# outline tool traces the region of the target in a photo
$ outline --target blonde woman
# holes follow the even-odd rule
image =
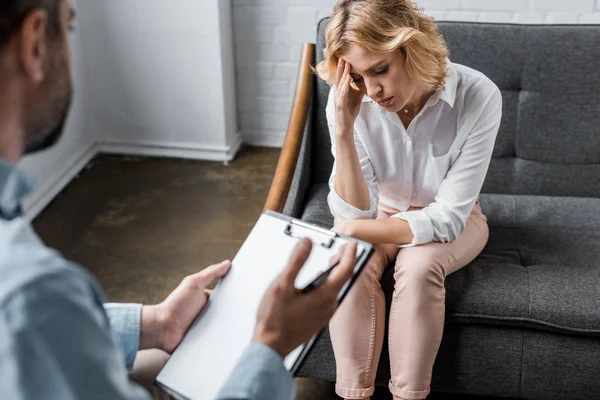
[[[422,14],[417,5],[408,0],[342,0],[337,3],[327,28],[324,61],[317,66],[317,73],[333,86],[326,109],[335,161],[330,181],[329,207],[335,218],[334,230],[378,244],[376,254],[332,320],[330,330],[337,366],[336,392],[345,399],[365,399],[373,394],[376,371],[382,349],[386,307],[379,281],[386,267],[394,262],[395,288],[389,317],[390,390],[396,399],[424,399],[429,395],[432,369],[442,336],[445,312],[445,278],[470,262],[483,250],[488,238],[487,220],[478,203],[478,198],[490,161],[501,118],[502,101],[499,89],[483,74],[467,67],[449,62],[447,48],[431,18]]]

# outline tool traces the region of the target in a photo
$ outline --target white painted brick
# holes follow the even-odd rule
[[[283,114],[289,116],[292,106],[293,99],[292,95],[284,98],[277,98],[273,99],[275,104],[274,103],[273,112],[276,113]]]
[[[264,96],[286,96],[290,94],[289,85],[289,81],[287,80],[275,81],[277,80],[261,80],[258,84],[258,91],[259,95]]]
[[[451,21],[458,21],[475,22],[479,21],[479,12],[465,11],[451,11],[446,14],[446,20]]]
[[[237,101],[238,113],[248,113],[257,111],[257,102],[255,96],[251,96],[246,93],[242,93],[238,86],[238,93]]]
[[[333,8],[321,8],[323,9],[319,9],[317,15],[317,19],[318,21],[326,17],[332,16],[331,15],[333,11]]]
[[[237,67],[238,76],[245,79],[245,78],[254,79],[256,78],[261,79],[268,79],[273,78],[275,69],[275,63],[257,62],[258,63],[244,64],[238,64]]]
[[[288,88],[290,96],[292,99],[295,92],[296,86],[296,82],[295,80],[291,80],[289,81],[288,82]]]
[[[580,23],[585,24],[600,24],[600,12],[596,13],[587,15],[581,15],[579,21]]]
[[[574,24],[578,23],[579,19],[579,14],[571,13],[549,13],[546,18],[546,23],[557,24]]]
[[[254,78],[247,77],[243,77],[239,75],[237,75],[236,83],[238,95],[242,97],[249,99],[255,98],[259,95],[258,86],[258,79]]]
[[[232,2],[234,6],[240,6],[259,5],[267,5],[271,6],[275,3],[274,2],[273,0],[233,0]]]
[[[300,60],[301,50],[302,52],[302,46],[298,45],[294,45],[296,46],[290,46],[288,52],[288,56],[289,56],[287,61],[292,62],[298,64]]]
[[[519,13],[515,14],[514,22],[524,24],[541,24],[545,22],[545,14],[538,12],[532,12],[530,13]]]
[[[332,4],[329,0],[280,0],[281,2],[285,2],[287,5],[292,6],[305,6],[324,7]],[[279,3],[279,1],[274,1],[275,4]]]
[[[285,8],[268,6],[237,6],[233,8],[233,18],[235,24],[280,24],[285,21],[286,13]]]
[[[570,13],[591,13],[594,8],[594,0],[567,0],[569,1],[561,0],[532,0],[533,7],[535,10],[558,11],[562,11]]]
[[[500,11],[520,11],[520,12],[529,10],[529,2],[522,0],[504,0],[500,1],[496,0],[462,0],[462,8],[466,10]]]
[[[262,43],[266,44],[273,43],[274,37],[274,27],[271,25],[245,24],[237,24],[234,28],[235,40],[239,42],[249,42]]]
[[[284,114],[279,114],[264,112],[266,113],[259,113],[255,112],[253,113],[240,113],[240,119],[243,130],[254,129],[261,129],[284,130],[286,129],[288,121],[288,116]]]
[[[461,5],[460,0],[420,0],[416,2],[420,8],[429,9],[427,8],[436,9],[456,10],[462,8]]]
[[[251,113],[265,113],[289,115],[291,109],[292,101],[292,97],[256,97],[244,96],[239,103],[240,112]]]
[[[271,76],[275,79],[284,79],[295,80],[297,76],[299,67],[298,63],[279,63],[274,66],[274,74]]]
[[[482,12],[479,16],[479,21],[483,22],[502,23],[512,23],[514,19],[514,13],[504,12]]]
[[[448,11],[442,10],[427,9],[426,11],[425,9],[425,14],[432,17],[437,21],[441,21],[445,20]]]
[[[308,27],[315,27],[318,20],[318,9],[314,7],[290,7],[287,11],[287,26],[307,28]]]
[[[259,51],[257,55],[257,60],[264,61],[286,61],[288,56],[286,47],[277,45],[259,45]]]
[[[236,47],[236,62],[243,64],[247,64],[259,61],[263,62],[276,61],[288,61],[289,51],[286,46],[276,45],[271,45],[255,44],[251,42],[240,42]]]
[[[305,28],[287,27],[282,26],[274,28],[274,44],[287,44],[296,45],[306,43],[314,43],[316,39],[316,29],[310,28],[309,29]]]
[[[235,56],[236,64],[248,64],[257,61],[256,54],[258,51],[257,49],[258,45],[252,42],[245,42],[247,43],[238,42],[235,47]]]
[[[258,113],[254,112],[240,112],[239,115],[239,121],[242,128],[247,129],[254,129],[259,125],[260,117],[261,117]]]

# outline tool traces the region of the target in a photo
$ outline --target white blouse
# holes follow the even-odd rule
[[[387,111],[365,95],[354,128],[354,137],[361,168],[370,193],[370,209],[361,210],[345,202],[334,189],[335,165],[329,182],[330,190],[328,201],[333,216],[340,220],[377,218],[379,204],[400,211],[390,217],[400,218],[408,222],[414,236],[413,245],[431,242],[450,242],[456,240],[464,230],[468,218],[477,200],[489,166],[502,115],[502,97],[499,89],[491,80],[481,73],[470,68],[448,61],[448,76],[445,82],[445,89],[434,93],[406,130],[397,113]],[[336,153],[335,134],[335,108],[332,88],[326,109],[334,158]],[[412,207],[425,207],[420,210],[408,210]]]

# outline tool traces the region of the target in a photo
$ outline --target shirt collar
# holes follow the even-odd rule
[[[33,191],[35,185],[33,179],[27,175],[17,167],[0,157],[0,218],[10,220],[22,216],[22,203],[24,198]]]
[[[443,90],[439,90],[430,98],[429,105],[435,105],[439,99],[443,100],[447,103],[453,108],[455,103],[457,88],[458,79],[456,70],[450,60],[446,59],[447,68],[446,66],[447,76],[445,79],[445,87]],[[378,104],[374,100],[369,97],[365,95],[362,100],[362,102],[373,102],[374,104]]]
[[[447,76],[445,79],[445,88],[439,92],[439,98],[445,101],[453,108],[455,103],[458,81],[457,72],[455,68],[449,59],[446,59],[447,65]]]

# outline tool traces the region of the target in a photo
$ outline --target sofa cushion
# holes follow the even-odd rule
[[[474,323],[515,326],[586,335],[600,335],[600,244],[600,199],[482,194],[481,204],[490,226],[490,238],[485,250],[471,264],[448,277],[446,282],[447,298],[447,323]],[[329,228],[334,223],[326,201],[329,189],[326,184],[318,184],[311,187],[302,220]],[[389,267],[381,281],[388,298],[393,294],[393,269]]]

